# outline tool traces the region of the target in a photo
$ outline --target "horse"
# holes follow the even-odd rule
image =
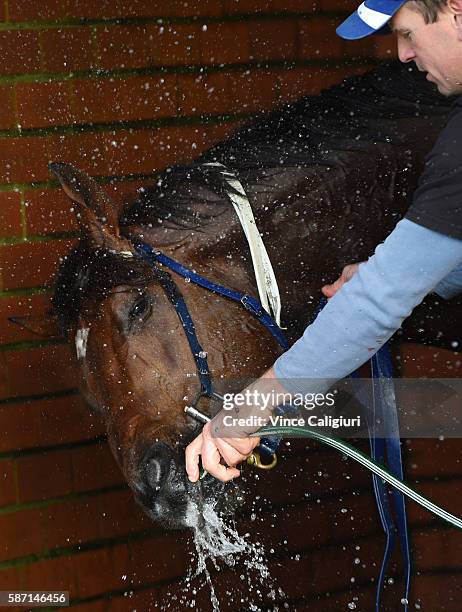
[[[408,207],[426,156],[445,121],[452,101],[439,96],[418,72],[395,62],[385,62],[366,74],[349,78],[315,96],[309,96],[257,117],[189,164],[167,167],[129,203],[112,201],[98,182],[65,162],[50,163],[50,169],[72,201],[81,235],[78,245],[63,259],[55,280],[51,313],[42,327],[56,326],[75,347],[75,358],[84,397],[105,421],[110,446],[138,503],[155,520],[172,529],[190,525],[190,501],[199,489],[203,500],[215,500],[220,512],[233,512],[242,496],[236,483],[223,484],[206,475],[197,485],[188,482],[184,467],[184,448],[199,432],[199,427],[183,410],[196,397],[200,387],[196,366],[180,321],[165,290],[167,280],[188,305],[202,347],[206,350],[213,380],[254,379],[270,366],[281,351],[271,334],[240,305],[185,280],[161,266],[150,266],[133,245],[140,240],[215,282],[255,296],[256,292],[251,258],[219,164],[223,165],[243,184],[278,280],[283,306],[282,324],[292,342],[301,335],[317,305],[322,284],[334,279],[345,264],[366,259],[393,228]],[[433,314],[445,308],[434,302],[419,312],[418,328],[426,320],[426,340],[441,344],[454,340],[454,324],[447,320],[435,327]],[[203,399],[203,409],[211,414],[219,408],[214,400]],[[419,336],[410,323],[406,337]]]

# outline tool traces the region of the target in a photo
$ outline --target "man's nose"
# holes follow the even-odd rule
[[[400,61],[404,63],[410,62],[416,58],[415,53],[410,44],[405,41],[398,40],[398,56]]]

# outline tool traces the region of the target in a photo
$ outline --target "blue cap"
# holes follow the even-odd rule
[[[378,32],[383,29],[391,18],[401,7],[407,0],[365,0],[352,15],[349,16],[336,30],[337,34],[342,38],[350,40],[359,39]]]

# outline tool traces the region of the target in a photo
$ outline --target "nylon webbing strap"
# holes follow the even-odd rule
[[[249,247],[261,305],[275,320],[280,327],[281,303],[280,296],[277,282],[272,265],[265,246],[257,227],[251,205],[243,186],[236,174],[218,162],[208,162],[201,165],[205,167],[211,167],[220,169],[223,179],[232,188],[227,191],[227,196],[232,203],[240,222],[247,240]]]

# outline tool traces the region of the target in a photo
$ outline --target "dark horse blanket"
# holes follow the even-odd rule
[[[228,139],[205,152],[192,166],[167,168],[160,176],[156,186],[145,190],[120,221],[126,226],[162,224],[167,228],[194,227],[199,231],[202,224],[215,215],[219,204],[226,200],[219,175],[204,174],[200,164],[207,161],[219,161],[235,171],[244,185],[256,213],[257,223],[268,236],[295,234],[305,243],[305,265],[296,266],[297,273],[283,295],[287,321],[298,322],[292,329],[294,337],[303,330],[318,299],[321,284],[336,277],[345,264],[367,258],[401,218],[410,204],[425,157],[445,122],[452,100],[445,98],[414,69],[396,62],[389,62],[364,75],[352,77],[316,96],[308,96],[262,117],[241,128]],[[454,348],[462,339],[458,315],[460,302],[457,298],[446,303],[435,296],[429,296],[404,325],[404,338]],[[287,274],[280,244],[269,248],[278,278]]]

